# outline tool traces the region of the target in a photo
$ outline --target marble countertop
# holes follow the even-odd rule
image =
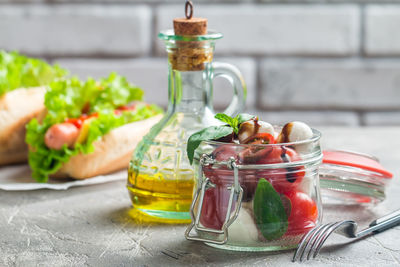
[[[186,241],[183,234],[187,225],[138,225],[129,216],[131,203],[123,181],[104,184],[75,188],[64,191],[40,190],[24,192],[12,192],[0,191],[0,266],[169,266],[186,266],[190,265],[209,266],[294,266],[302,263],[291,263],[292,251],[272,253],[260,252],[256,253],[234,252],[215,249],[201,243]],[[319,128],[323,134],[322,144],[324,148],[339,148],[370,153],[380,158],[382,164],[393,173],[394,177],[387,189],[387,200],[374,207],[350,206],[339,210],[326,208],[324,212],[324,223],[342,219],[355,219],[362,228],[374,219],[400,207],[400,181],[398,176],[400,169],[400,128],[325,128]],[[319,266],[329,264],[337,266],[391,266],[400,264],[400,225],[380,234],[356,241],[336,235],[329,239],[321,253],[316,259],[309,261],[306,265]]]

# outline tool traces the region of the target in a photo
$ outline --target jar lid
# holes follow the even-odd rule
[[[319,169],[320,179],[320,185],[324,204],[375,204],[385,200],[385,189],[388,182],[394,175],[381,165],[378,158],[370,155],[357,152],[341,150],[324,150],[322,163]]]
[[[341,150],[327,150],[323,152],[323,163],[330,164],[341,165],[358,168],[374,172],[381,174],[381,178],[392,178],[393,174],[387,170],[380,164],[379,159],[374,156],[357,152]]]

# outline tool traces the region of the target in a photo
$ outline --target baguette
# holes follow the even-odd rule
[[[131,156],[135,147],[145,134],[149,131],[151,127],[161,119],[162,115],[158,115],[147,119],[127,124],[112,130],[110,132],[94,143],[95,149],[93,153],[87,154],[80,154],[72,157],[59,169],[57,173],[49,176],[52,178],[63,178],[70,177],[76,179],[84,179],[99,175],[113,172],[128,167]]]
[[[33,88],[21,88],[6,93],[0,97],[0,165],[11,164],[26,162],[28,154],[28,147],[25,142],[25,135],[26,131],[25,126],[32,118],[39,118],[43,116],[45,112],[44,101],[44,96],[46,91],[46,87],[35,87]]]

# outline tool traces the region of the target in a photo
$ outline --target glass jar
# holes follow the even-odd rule
[[[321,189],[324,205],[373,205],[382,202],[385,198],[385,189],[393,176],[391,172],[387,171],[380,163],[378,158],[370,155],[358,152],[342,150],[323,150],[323,163],[319,168]]]
[[[227,63],[212,62],[215,42],[222,37],[221,33],[210,31],[205,35],[195,36],[183,36],[175,35],[173,29],[159,33],[159,38],[165,42],[168,55],[168,91],[169,103],[165,116],[150,131],[142,140],[135,149],[130,163],[127,186],[136,216],[145,221],[153,221],[169,223],[190,223],[189,209],[191,204],[194,181],[194,172],[186,154],[186,144],[190,135],[206,127],[213,125],[218,125],[222,123],[214,118],[215,114],[212,104],[213,86],[213,78],[218,77],[226,78],[231,84],[233,89],[233,100],[224,112],[232,117],[242,111],[245,105],[246,87],[242,76],[237,68]]]
[[[268,251],[290,249],[296,247],[303,234],[320,223],[322,218],[322,210],[318,174],[318,168],[322,159],[321,149],[319,144],[320,132],[313,130],[313,137],[308,140],[290,143],[255,145],[250,145],[210,141],[202,142],[200,146],[195,152],[194,162],[196,174],[194,197],[191,208],[192,223],[185,232],[186,238],[190,240],[202,241],[211,246],[225,249],[243,251]]]

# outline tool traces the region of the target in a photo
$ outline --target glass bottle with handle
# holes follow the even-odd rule
[[[191,205],[194,179],[194,173],[186,154],[186,146],[188,137],[195,132],[208,126],[221,124],[214,117],[215,113],[212,106],[213,82],[214,77],[222,77],[227,79],[233,88],[233,100],[223,113],[233,116],[244,110],[246,95],[246,88],[243,77],[235,66],[225,63],[212,62],[215,41],[223,37],[219,32],[208,31],[206,35],[188,36],[175,35],[173,29],[159,33],[159,38],[165,42],[168,55],[168,91],[169,103],[165,116],[150,131],[141,141],[134,152],[130,163],[127,187],[132,201],[134,214],[144,220],[163,222],[184,223],[190,222],[189,210]]]

